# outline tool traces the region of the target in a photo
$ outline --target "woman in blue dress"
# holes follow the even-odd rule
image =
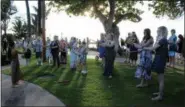
[[[138,88],[148,86],[148,82],[147,81],[151,79],[151,74],[152,58],[152,51],[148,50],[142,50],[140,53],[140,61],[138,66],[136,70],[135,77],[140,79],[141,77],[141,82],[140,84],[136,86]],[[139,44],[134,44],[136,48],[137,46],[138,50],[143,48],[146,47],[152,47],[154,42],[153,39],[152,35],[151,37],[151,33],[150,28],[149,30],[148,28],[144,30],[144,36],[142,41],[141,44],[137,45]]]
[[[159,92],[155,93],[152,94],[157,96],[151,99],[154,101],[158,101],[163,99],[164,85],[164,73],[167,59],[168,53],[168,43],[167,39],[168,31],[166,27],[164,26],[162,26],[158,28],[157,33],[158,34],[156,43],[155,44],[153,47],[147,47],[142,49],[147,50],[153,51],[154,49],[155,51],[155,56],[152,67],[153,71],[156,71],[154,72],[158,73],[159,90]]]

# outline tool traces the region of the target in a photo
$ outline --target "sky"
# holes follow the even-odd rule
[[[80,39],[86,38],[88,36],[91,40],[96,40],[100,38],[100,33],[104,32],[103,26],[102,26],[101,22],[97,19],[92,18],[85,16],[87,17],[79,16],[78,17],[74,16],[70,17],[63,11],[58,13],[52,12],[50,13],[46,21],[46,36],[51,38],[52,40],[54,35],[58,35],[60,39],[60,37],[67,37],[69,41],[70,37],[74,36]],[[168,17],[156,18],[152,13],[152,11],[149,11],[146,4],[145,6],[136,5],[141,9],[145,11],[141,16],[143,20],[138,23],[134,23],[130,21],[123,21],[118,25],[120,30],[120,38],[126,39],[128,33],[134,31],[135,31],[140,41],[142,40],[143,36],[143,30],[146,28],[150,28],[151,30],[152,35],[155,39],[156,35],[157,29],[160,26],[165,26],[167,27],[169,31],[172,29],[176,29],[177,34],[184,34],[184,16],[174,20],[170,20]],[[22,18],[26,20],[27,16],[26,15],[26,10],[25,1],[14,1],[13,5],[14,4],[17,8],[19,12],[12,16],[11,21],[9,25],[9,30],[12,26],[11,22],[15,21],[14,20],[14,17],[19,16],[24,17]],[[30,12],[34,14],[33,6],[37,6],[37,2],[35,1],[29,1],[30,8]],[[11,32],[11,30],[8,31]],[[170,32],[169,33],[170,36]]]

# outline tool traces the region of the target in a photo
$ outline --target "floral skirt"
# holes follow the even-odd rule
[[[135,73],[135,77],[137,78],[141,78],[141,77],[145,79],[146,80],[150,80],[151,79],[151,75],[152,63],[152,52],[150,51],[142,51],[140,54],[140,61]]]

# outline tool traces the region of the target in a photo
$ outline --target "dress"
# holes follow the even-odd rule
[[[71,47],[70,56],[70,67],[72,68],[76,68],[77,62],[77,55],[78,57],[77,50],[77,43],[73,43]]]
[[[80,63],[82,64],[86,64],[87,54],[85,46],[84,48],[83,46],[80,50]]]
[[[21,73],[20,68],[20,66],[18,58],[18,54],[16,50],[14,50],[16,49],[12,50],[11,55],[11,67],[12,77],[11,75],[12,79],[12,83],[13,85],[17,84],[18,80],[19,81],[21,77],[20,73],[21,75],[20,71]]]
[[[137,61],[138,57],[138,55],[137,48],[132,45],[130,47],[130,57],[129,55],[130,59],[131,60]]]
[[[153,63],[152,67],[153,71],[157,72],[158,74],[163,73],[164,73],[164,71],[166,64],[168,53],[168,44],[167,39],[164,38],[160,40],[159,43],[160,47],[156,49],[155,57]]]
[[[140,57],[140,61],[136,71],[135,76],[137,78],[141,78],[142,77],[146,80],[150,80],[151,78],[151,74],[152,60],[152,51],[144,50],[142,52],[141,50]]]
[[[142,50],[140,53],[140,59],[139,64],[136,70],[135,75],[136,78],[141,78],[141,77],[145,79],[146,80],[150,80],[151,78],[152,61],[152,51],[146,50]],[[152,47],[153,45],[153,38],[148,39],[150,40],[143,40],[141,44],[142,44],[143,47]]]

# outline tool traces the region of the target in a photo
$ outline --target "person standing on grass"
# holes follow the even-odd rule
[[[78,49],[77,44],[78,46],[77,39],[74,37],[73,37],[70,42],[70,49],[71,47],[70,56],[70,65],[71,71],[75,71],[77,66],[77,59],[78,53]]]
[[[26,60],[26,65],[28,66],[30,62],[31,54],[31,49],[32,45],[28,37],[23,43],[24,45],[24,50],[25,52],[24,57]]]
[[[59,58],[61,58],[61,62],[64,64],[66,64],[67,60],[67,49],[66,51],[67,46],[67,42],[62,38],[60,42],[60,50],[61,54],[60,52],[61,57]]]
[[[151,75],[152,59],[152,51],[150,50],[143,50],[140,52],[140,61],[138,66],[136,70],[135,77],[140,79],[141,77],[141,81],[140,84],[136,86],[138,88],[148,86],[148,82],[147,81],[151,79]],[[142,41],[141,44],[138,44],[134,43],[134,46],[138,48],[138,50],[142,50],[141,49],[147,47],[152,47],[154,42],[152,35],[151,37],[151,33],[150,28],[149,30],[148,28],[144,30],[144,36]]]
[[[178,60],[180,60],[182,59],[182,54],[183,40],[184,39],[183,35],[180,34],[178,37],[179,38],[177,42],[178,50],[177,48],[178,56]],[[178,62],[179,62],[180,61],[178,61]]]
[[[130,49],[130,46],[128,42],[130,39],[132,35],[130,34],[132,33],[128,33],[128,36],[125,41],[126,45],[126,62],[130,63],[130,51],[129,53]]]
[[[131,66],[135,66],[138,58],[138,52],[136,51],[138,51],[136,47],[134,45],[130,45],[130,58],[129,58],[131,61]],[[134,43],[138,44],[139,42],[139,41],[135,33],[136,32],[132,32],[132,36],[131,36],[133,40],[133,44]]]
[[[146,47],[142,49],[145,50],[149,50],[151,51],[155,50],[155,56],[152,67],[153,71],[157,72],[158,74],[159,90],[159,92],[155,93],[152,94],[157,96],[151,99],[154,101],[158,101],[163,99],[164,91],[164,74],[166,63],[168,52],[168,43],[167,39],[168,31],[166,27],[164,26],[162,26],[158,28],[157,33],[158,35],[156,40],[157,40],[154,46],[152,47]]]
[[[12,40],[9,45],[10,45],[11,51],[11,76],[12,84],[12,88],[18,87],[18,85],[20,85],[22,83],[24,82],[20,80],[23,79],[21,73],[20,69],[20,65],[18,57],[18,54],[24,54],[24,52],[20,52],[20,51],[16,49],[16,48],[15,44]]]
[[[185,59],[185,38],[184,36],[183,42],[182,55]]]
[[[98,50],[99,54],[99,58],[103,59],[102,60],[102,67],[106,66],[105,65],[105,47],[103,47],[99,45]],[[101,41],[100,39],[99,44],[101,44],[105,42],[105,35],[103,33],[99,36],[101,36]]]
[[[58,35],[57,37],[55,34],[54,39],[51,44],[50,46],[51,48],[51,53],[53,57],[53,67],[56,66],[56,62],[59,68],[60,64],[59,55],[59,46]]]
[[[173,29],[172,28],[171,33],[172,35],[170,37],[168,41],[169,45],[169,66],[174,68],[175,62],[175,54],[177,50],[176,41],[177,41],[177,37],[175,33],[177,32]]]
[[[113,40],[113,34],[112,33],[108,33],[106,37],[105,43],[100,44],[100,45],[105,47],[105,64],[104,71],[103,75],[106,76],[108,76],[108,78],[112,78],[112,74],[114,67],[114,61],[116,56],[115,47],[115,42]]]
[[[46,58],[48,61],[50,66],[51,62],[51,60],[52,54],[51,56],[51,51],[50,44],[51,46],[51,41],[49,37],[47,37],[46,46]]]
[[[36,53],[37,65],[42,65],[42,59],[41,61],[42,51],[42,45],[43,47],[42,41],[40,37],[37,37],[36,41],[35,42],[35,49]]]
[[[82,69],[81,73],[83,74],[87,74],[87,65],[86,64],[88,63],[86,63],[88,51],[88,46],[89,42],[87,39],[87,44],[84,40],[82,43],[80,50],[80,61],[81,71]]]

